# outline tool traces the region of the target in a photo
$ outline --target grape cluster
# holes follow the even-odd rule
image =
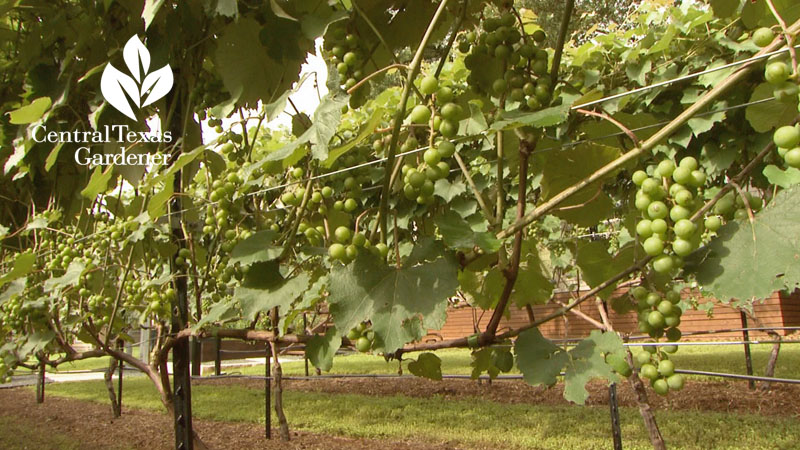
[[[363,44],[360,38],[354,31],[354,25],[350,23],[338,24],[331,26],[324,40],[324,48],[329,54],[329,61],[337,69],[342,81],[342,87],[346,90],[351,88],[364,78],[363,66],[368,49],[363,48]],[[354,92],[350,99],[350,107],[355,109],[363,105],[369,95],[369,85],[367,84]]]
[[[731,191],[727,193],[714,205],[713,212],[718,215],[715,224],[721,223],[720,216],[728,220],[744,221],[749,219],[748,209],[754,212],[760,211],[763,207],[764,203],[762,198],[751,192],[745,192],[744,197],[736,192]],[[708,225],[711,218],[707,218],[706,223],[707,229],[711,229]]]
[[[800,125],[784,126],[779,128],[774,132],[773,137],[774,142],[778,148],[777,151],[787,165],[794,168],[800,168]]]
[[[670,390],[675,391],[680,391],[684,386],[685,380],[682,374],[675,373],[675,367],[664,347],[650,346],[643,346],[643,351],[637,354],[634,359],[634,363],[639,367],[639,373],[642,377],[650,380],[651,386],[656,393],[663,396],[667,394]]]
[[[679,328],[682,312],[680,305],[681,295],[674,287],[667,287],[663,293],[657,290],[651,290],[641,285],[632,289],[630,293],[636,303],[638,312],[639,330],[655,339],[666,337],[668,342],[676,342],[680,340],[682,334]],[[669,359],[669,354],[675,353],[678,349],[677,345],[666,344],[659,346],[643,346],[644,351],[636,355],[634,361],[643,377],[649,379],[655,392],[663,396],[670,390],[679,390],[683,387],[684,381],[682,376],[674,373],[674,364]]]
[[[773,92],[776,99],[782,102],[791,103],[797,99],[800,88],[795,74],[793,78],[791,63],[783,53],[774,56],[769,59],[764,72],[764,79],[773,86]],[[779,128],[774,132],[773,139],[778,148],[778,152],[788,166],[795,168],[800,168],[800,129],[796,126],[784,126]],[[764,47],[770,44],[775,38],[774,32],[769,28],[760,28],[753,33],[753,42],[760,47]]]
[[[463,52],[469,54],[464,58],[465,66],[472,71],[466,80],[472,89],[479,93],[486,93],[496,98],[520,102],[520,109],[537,110],[548,105],[551,100],[552,81],[548,75],[549,52],[543,47],[546,37],[544,31],[538,30],[529,36],[525,34],[513,12],[507,11],[499,17],[489,17],[483,21],[481,30],[466,33],[458,48]]]
[[[683,266],[683,258],[699,247],[702,238],[703,226],[698,226],[689,219],[703,204],[700,192],[706,181],[706,173],[698,168],[697,160],[692,157],[684,157],[677,166],[673,161],[666,159],[660,162],[657,167],[649,167],[652,177],[642,170],[636,171],[631,178],[638,187],[635,198],[635,207],[642,212],[642,219],[637,223],[636,230],[646,253],[653,258],[652,267],[656,272],[665,274]],[[718,226],[713,218],[707,222],[714,232]]]
[[[372,349],[375,339],[375,335],[374,331],[370,329],[370,324],[367,322],[362,322],[348,332],[347,337],[354,346],[359,352],[366,353]]]

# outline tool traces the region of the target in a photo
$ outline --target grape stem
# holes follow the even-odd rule
[[[455,152],[453,156],[460,168],[464,176],[485,216],[488,222],[492,223],[496,222],[494,216],[491,210],[488,206],[482,194],[478,189],[465,164],[458,152]]]
[[[796,52],[794,46],[794,35],[790,32],[784,19],[778,12],[772,0],[765,0],[775,18],[779,24],[783,32],[791,56],[792,62],[793,73],[795,77],[799,75],[798,70],[798,62]]]
[[[436,69],[434,72],[434,77],[438,78],[443,68],[449,54],[455,41],[456,37],[466,15],[467,7],[469,0],[464,0],[463,5],[461,9],[461,13],[450,31],[450,36]]]
[[[633,131],[628,128],[623,124],[607,114],[602,112],[594,111],[583,109],[577,109],[577,112],[586,115],[598,117],[606,120],[616,126],[622,131],[629,137],[630,137],[636,147],[640,147],[640,141]]]
[[[371,79],[384,72],[388,71],[392,69],[402,69],[406,71],[408,70],[408,66],[404,64],[399,63],[395,63],[382,68],[375,71],[366,76],[359,81],[349,89],[346,92],[351,95],[360,87]]]
[[[573,13],[575,1],[573,0],[566,0],[564,16],[562,20],[557,43],[555,49],[550,77],[551,77],[551,94],[555,87],[557,79],[564,47],[569,27],[570,20]]]
[[[414,79],[420,71],[420,67],[423,57],[425,48],[433,33],[435,27],[445,10],[449,0],[442,0],[432,18],[426,30],[409,67],[406,80],[398,110],[395,116],[387,159],[383,185],[380,200],[378,216],[379,220],[381,242],[386,243],[388,201],[390,192],[390,186],[391,172],[394,166],[394,162],[397,149],[401,125],[405,116],[406,108],[411,89],[414,85]]]

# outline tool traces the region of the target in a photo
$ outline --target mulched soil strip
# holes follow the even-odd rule
[[[472,380],[450,380],[436,381],[419,378],[349,378],[345,379],[284,380],[284,389],[338,394],[343,393],[381,396],[392,395],[402,395],[425,398],[436,396],[453,399],[469,397],[504,403],[520,403],[554,405],[572,405],[563,398],[563,383],[549,388],[533,387],[520,380],[495,380],[491,385],[485,381],[480,384]],[[650,391],[648,395],[652,406],[657,409],[731,412],[796,417],[800,417],[800,385],[790,385],[774,383],[769,391],[749,390],[746,382],[734,381],[688,381],[683,390],[669,393],[668,397],[661,397]],[[192,384],[225,385],[243,385],[250,388],[264,390],[264,381],[238,378],[194,380]],[[608,385],[600,380],[588,383],[586,387],[590,394],[587,405],[608,405]],[[620,406],[637,407],[632,389],[627,382],[618,385],[618,401]]]
[[[124,410],[122,417],[112,420],[109,406],[98,403],[48,396],[44,404],[36,404],[33,390],[22,388],[0,390],[0,416],[10,416],[24,418],[25,423],[41,423],[41,433],[58,433],[72,436],[86,450],[129,448],[142,449],[174,449],[174,444],[171,419],[166,414],[130,409]],[[263,425],[221,422],[195,419],[194,423],[199,436],[211,449],[322,450],[372,450],[377,449],[400,450],[456,450],[455,445],[408,441],[404,442],[349,438],[292,431],[290,443],[282,442],[277,439],[265,440]],[[273,430],[273,436],[277,436],[277,430]]]

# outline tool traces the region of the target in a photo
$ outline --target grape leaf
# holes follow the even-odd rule
[[[577,264],[581,270],[584,281],[592,288],[601,284],[610,278],[616,275],[634,263],[633,245],[628,245],[622,248],[613,258],[608,252],[609,241],[605,240],[598,240],[583,243],[577,247]],[[616,284],[612,284],[599,292],[598,296],[606,300],[611,294],[615,288]]]
[[[438,196],[449,202],[459,195],[466,191],[466,185],[461,180],[457,180],[451,183],[451,182],[444,178],[443,179],[437,180],[434,186],[434,195]]]
[[[716,17],[723,18],[729,17],[735,13],[738,9],[741,3],[740,0],[711,0],[712,8]]]
[[[735,145],[724,145],[720,146],[706,143],[701,150],[703,166],[709,175],[721,173],[728,169],[740,154],[740,149]]]
[[[525,305],[544,304],[551,298],[554,286],[550,278],[545,275],[534,241],[524,241],[522,249],[522,257],[518,275],[511,296],[511,300],[519,307],[524,307]]]
[[[548,386],[554,385],[557,381],[562,369],[569,359],[568,354],[543,336],[536,327],[521,333],[515,342],[514,349],[516,355],[518,368],[522,373],[525,381],[534,386],[542,384]]]
[[[564,122],[567,118],[571,106],[570,102],[565,101],[560,105],[551,107],[534,112],[508,112],[504,113],[501,119],[494,122],[490,128],[492,130],[509,130],[525,126],[530,126],[539,128],[557,125]]]
[[[250,320],[254,319],[257,313],[270,310],[274,307],[288,307],[295,299],[306,291],[308,287],[310,278],[308,274],[304,272],[296,276],[287,280],[281,280],[276,284],[271,283],[264,287],[260,286],[256,287],[252,287],[245,284],[236,288],[233,297],[240,302],[244,316]],[[252,266],[247,276],[257,277],[259,275],[250,273],[257,271],[257,266]]]
[[[364,125],[358,135],[352,140],[345,144],[331,150],[327,158],[322,165],[326,168],[331,168],[336,160],[341,156],[362,142],[369,137],[381,121],[384,111],[382,108],[376,108],[369,120]]]
[[[785,170],[782,170],[774,165],[769,165],[763,169],[763,174],[771,184],[779,186],[783,188],[788,188],[795,185],[800,184],[800,169],[790,167]]]
[[[472,249],[476,246],[488,253],[496,252],[500,247],[502,242],[491,233],[487,232],[476,232],[472,230],[466,220],[462,219],[455,211],[449,211],[444,214],[436,218],[435,222],[438,227],[446,245],[452,248],[465,249]]]
[[[482,349],[474,351],[471,356],[472,357],[470,365],[473,369],[471,373],[471,379],[478,379],[483,372],[486,372],[492,380],[498,376],[501,371],[494,364],[492,348],[487,347]]]
[[[101,166],[97,166],[93,172],[88,184],[81,192],[81,195],[85,198],[92,200],[96,198],[98,194],[105,192],[108,188],[108,183],[111,179],[113,171],[113,165],[109,165],[104,172]]]
[[[238,21],[233,21],[220,31],[215,55],[215,65],[228,92],[241,103],[255,106],[259,100],[270,101],[274,94],[287,90],[296,79],[305,55],[293,58],[295,52],[272,51],[268,42],[265,46],[261,38],[262,27],[254,19],[241,17]],[[279,34],[272,29],[273,34]]]
[[[29,251],[20,254],[16,258],[12,270],[0,277],[0,287],[11,281],[12,281],[27,275],[32,269],[36,260],[36,255]]]
[[[442,380],[441,359],[433,353],[421,353],[416,361],[409,362],[408,368],[411,373],[417,376],[439,381]]]
[[[55,332],[48,330],[37,331],[29,335],[24,345],[20,347],[19,353],[23,360],[27,358],[28,356],[45,348],[55,337]]]
[[[447,258],[440,258],[433,261],[398,268],[387,265],[370,252],[362,252],[353,262],[345,266],[337,264],[331,269],[328,302],[337,329],[348,330],[365,320],[372,320],[374,333],[382,339],[385,351],[391,353],[410,341],[414,336],[403,326],[404,322],[421,315],[425,320],[425,327],[438,328],[431,325],[442,324],[446,315],[446,300],[458,288],[457,263]]]
[[[769,131],[776,127],[788,124],[792,122],[797,113],[798,102],[795,97],[793,101],[785,103],[777,100],[773,100],[748,106],[745,113],[746,118],[755,131],[762,133]],[[773,97],[773,86],[768,83],[761,83],[753,92],[750,99],[751,102],[767,99]]]
[[[277,236],[277,232],[270,230],[264,230],[255,233],[246,239],[237,244],[232,251],[229,263],[231,265],[238,263],[244,266],[248,266],[254,263],[273,260],[280,256],[283,248],[272,245]]]
[[[498,268],[493,268],[485,273],[477,273],[470,270],[466,270],[459,272],[458,278],[460,283],[460,289],[469,303],[474,306],[478,306],[484,309],[491,309],[496,305],[504,287],[505,278]]]
[[[556,383],[560,374],[564,369],[564,396],[567,400],[583,405],[590,394],[584,387],[592,378],[603,377],[611,381],[617,381],[617,377],[605,360],[604,354],[611,353],[624,356],[624,348],[621,340],[617,334],[609,332],[604,333],[598,330],[592,331],[589,337],[583,340],[575,347],[568,351],[557,346],[542,336],[538,329],[534,328],[520,334],[515,344],[515,352],[517,356],[517,363],[525,381],[532,385],[544,384],[550,387]]]
[[[151,196],[147,206],[147,214],[154,220],[156,220],[166,212],[166,204],[171,199],[174,192],[174,175],[169,175],[164,182],[164,187]]]
[[[752,225],[748,222],[731,221],[718,231],[718,236],[705,248],[695,253],[692,258],[697,281],[720,300],[726,302],[732,299],[748,300],[752,298],[761,299],[768,297],[776,290],[785,289],[792,290],[800,284],[800,266],[796,263],[800,258],[800,187],[795,186],[779,193],[770,204],[756,216]]]
[[[640,86],[646,85],[646,77],[648,73],[651,73],[652,67],[652,61],[648,59],[645,59],[637,62],[628,63],[626,67],[626,73],[629,79],[636,82]]]
[[[542,190],[542,200],[548,200],[568,187],[580,181],[615,159],[620,155],[621,149],[593,143],[586,143],[560,151],[534,152],[534,172],[542,174],[541,186]],[[598,180],[571,197],[561,205],[561,209],[557,211],[555,215],[580,226],[593,226],[613,211],[613,204],[609,196],[601,190],[603,180]],[[584,205],[579,208],[565,209],[563,208],[577,205]],[[610,173],[606,178],[613,178],[617,173]]]
[[[292,156],[297,148],[306,143],[312,143],[312,153],[315,159],[325,160],[329,158],[328,142],[335,133],[341,119],[341,108],[347,104],[349,96],[339,93],[332,93],[325,96],[315,111],[311,126],[293,142],[271,153],[258,164],[251,167],[255,168],[271,161],[278,161]]]
[[[29,104],[9,112],[9,122],[12,124],[26,124],[34,122],[40,119],[51,105],[53,101],[48,97],[41,97],[34,100]]]
[[[146,0],[144,6],[141,17],[144,21],[145,26],[144,29],[147,30],[147,29],[153,21],[159,10],[164,4],[164,0]]]
[[[70,286],[75,286],[78,282],[85,268],[85,263],[76,260],[70,263],[64,275],[57,277],[52,277],[44,282],[44,288],[45,292],[52,292],[55,290]]]
[[[470,116],[460,122],[459,135],[463,135],[465,136],[477,134],[485,131],[488,127],[485,117],[479,105],[472,101],[471,100],[468,104],[470,112]]]
[[[14,296],[23,292],[27,280],[25,277],[21,279],[17,279],[9,283],[7,288],[0,294],[0,307],[4,304]]]
[[[191,329],[194,331],[200,330],[207,325],[235,318],[237,311],[236,307],[237,303],[234,299],[233,301],[221,302],[214,304],[208,312],[198,321],[192,325]]]
[[[310,362],[317,368],[322,371],[328,371],[332,368],[334,356],[340,347],[342,340],[335,327],[332,327],[327,330],[324,336],[318,335],[314,335],[308,342],[306,346],[306,354]]]
[[[777,25],[776,19],[765,1],[745,1],[743,9],[741,13],[742,22],[746,28],[750,29],[762,26],[770,26]],[[795,22],[800,16],[800,4],[793,0],[772,0],[777,11],[787,24]]]

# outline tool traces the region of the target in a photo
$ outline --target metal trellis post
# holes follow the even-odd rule
[[[271,401],[271,347],[267,342],[265,353],[265,435],[266,439],[271,439],[271,409],[270,405]]]
[[[616,450],[622,450],[622,441],[618,401],[616,387],[616,383],[611,383],[609,387],[609,401],[614,448]]]
[[[743,331],[743,339],[745,342],[744,347],[746,364],[746,368],[748,376],[753,376],[753,370],[751,353],[749,334],[746,315],[744,311],[739,312],[741,316],[741,320]],[[756,388],[755,381],[751,379],[748,381],[748,385],[751,390]]]

